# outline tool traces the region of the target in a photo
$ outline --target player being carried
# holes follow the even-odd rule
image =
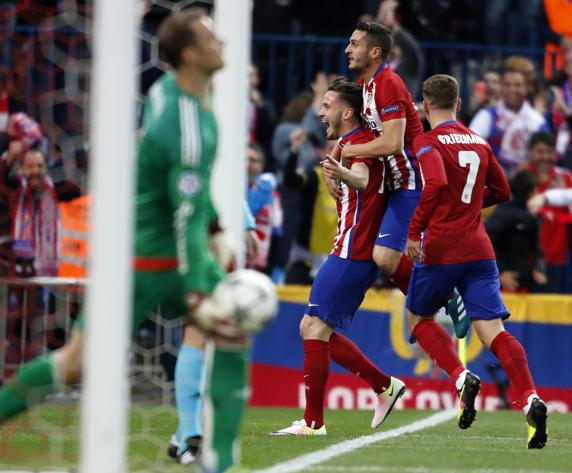
[[[325,389],[329,374],[330,359],[366,381],[376,393],[378,400],[371,425],[374,429],[383,422],[397,400],[405,391],[405,383],[381,372],[359,349],[352,341],[334,330],[346,327],[352,320],[366,293],[377,277],[378,269],[371,256],[374,242],[385,207],[384,196],[379,190],[383,183],[383,160],[352,158],[349,170],[330,157],[323,163],[325,175],[341,180],[342,198],[337,201],[338,219],[338,229],[332,252],[318,273],[312,287],[309,301],[300,325],[300,331],[304,341],[304,372],[306,403],[304,418],[290,426],[273,433],[277,435],[327,435],[323,417]],[[321,119],[327,126],[327,139],[339,139],[341,146],[348,142],[364,143],[374,138],[370,130],[362,128],[360,114],[362,100],[361,87],[343,78],[337,78],[324,95],[320,112]]]
[[[469,428],[475,417],[474,401],[480,388],[480,378],[465,369],[455,351],[454,345],[446,331],[434,321],[433,315],[447,297],[455,285],[461,294],[474,329],[482,342],[497,357],[520,398],[528,424],[527,448],[543,448],[547,439],[547,408],[536,392],[523,347],[503,326],[503,320],[510,315],[503,302],[500,292],[499,275],[492,246],[481,220],[481,209],[509,199],[510,195],[509,185],[487,141],[456,121],[456,114],[460,108],[459,85],[453,77],[445,75],[434,75],[423,83],[423,106],[432,130],[416,138],[414,144],[424,179],[423,192],[418,206],[412,218],[405,253],[415,262],[407,298],[410,328],[422,348],[454,381],[460,397],[458,424],[461,429]]]
[[[400,77],[392,71],[387,61],[393,46],[391,30],[377,22],[369,21],[360,21],[353,32],[345,52],[348,56],[350,70],[359,73],[363,91],[362,117],[377,138],[366,143],[356,143],[352,140],[341,149],[342,162],[354,157],[378,159],[382,155],[385,161],[385,187],[380,191],[387,193],[387,208],[377,235],[373,252],[373,259],[403,293],[407,294],[412,265],[408,258],[403,255],[409,223],[420,197],[421,182],[417,159],[413,151],[413,139],[424,132],[418,112],[407,89]],[[455,290],[446,308],[454,323],[456,336],[463,339],[471,326],[459,295]]]
[[[207,394],[209,405],[209,431],[204,445],[203,464],[207,472],[224,472],[234,461],[240,424],[246,398],[248,349],[246,337],[226,322],[228,308],[209,295],[224,277],[224,270],[209,253],[207,243],[217,216],[211,200],[210,179],[217,146],[217,125],[209,104],[209,91],[212,75],[223,66],[222,43],[214,33],[212,21],[201,9],[190,9],[170,15],[161,25],[159,39],[161,54],[174,70],[160,78],[153,87],[145,107],[144,133],[138,149],[135,207],[135,248],[132,329],[136,330],[159,304],[172,314],[191,314],[193,322],[200,321],[202,327],[212,326],[214,320],[223,319],[213,331],[214,348],[210,354]],[[73,385],[81,380],[84,318],[82,313],[65,347],[23,365],[16,375],[0,389],[0,422],[10,419],[66,385]],[[231,338],[221,335],[222,328],[231,330],[236,337]]]

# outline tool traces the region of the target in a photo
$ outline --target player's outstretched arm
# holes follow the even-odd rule
[[[369,142],[360,144],[348,144],[342,148],[341,153],[342,159],[347,159],[359,156],[361,158],[378,158],[382,156],[390,156],[402,153],[404,146],[404,138],[406,126],[406,118],[397,118],[383,122],[383,135]]]
[[[364,163],[353,163],[351,169],[345,167],[329,155],[327,155],[327,158],[321,163],[323,167],[325,176],[330,179],[334,180],[338,180],[338,179],[348,185],[348,186],[360,191],[366,188],[369,181],[369,167]]]

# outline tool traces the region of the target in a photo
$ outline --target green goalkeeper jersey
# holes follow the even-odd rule
[[[181,277],[185,291],[210,293],[223,276],[223,270],[213,259],[207,248],[209,226],[218,218],[211,199],[210,180],[216,152],[218,133],[214,114],[203,102],[179,88],[172,73],[167,73],[151,87],[144,111],[144,133],[139,146],[137,169],[135,248],[137,270],[152,270],[171,269],[176,266]]]

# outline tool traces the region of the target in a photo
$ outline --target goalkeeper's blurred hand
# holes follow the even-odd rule
[[[230,272],[235,269],[236,265],[235,252],[229,238],[224,231],[220,230],[210,235],[207,244],[208,244],[208,248],[215,260],[228,272]]]
[[[248,335],[240,328],[235,325],[233,321],[233,317],[235,309],[230,303],[230,299],[218,298],[197,293],[187,295],[187,300],[191,313],[192,320],[206,333],[233,340],[247,339]]]

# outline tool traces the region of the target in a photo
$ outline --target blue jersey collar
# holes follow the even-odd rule
[[[359,126],[357,127],[348,133],[342,136],[341,139],[344,140],[348,139],[350,137],[356,133],[364,129],[360,126]]]
[[[456,124],[458,124],[458,121],[456,120],[449,120],[444,122],[443,122],[437,125],[435,128],[447,125]]]
[[[374,78],[382,71],[388,67],[389,67],[389,63],[387,62],[385,62],[381,64],[374,74],[372,78]]]

